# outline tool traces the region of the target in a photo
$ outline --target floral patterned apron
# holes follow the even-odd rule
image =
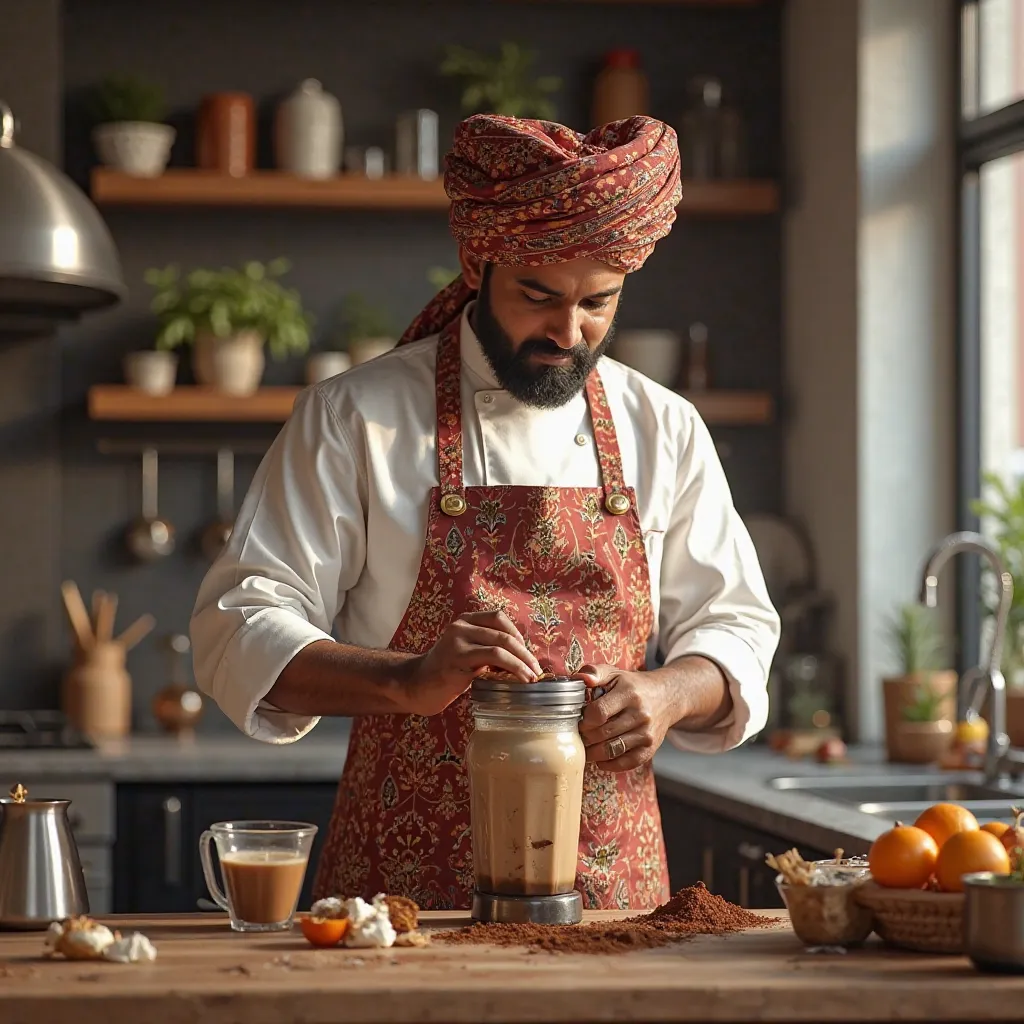
[[[601,488],[463,485],[460,324],[457,318],[439,337],[436,374],[439,486],[432,488],[424,551],[414,592],[389,649],[425,654],[459,615],[473,611],[502,609],[515,623],[545,671],[572,675],[585,663],[613,665],[624,670],[642,670],[653,621],[649,572],[634,490],[625,486],[616,432],[600,377],[593,371],[585,385],[602,479]],[[468,908],[474,884],[468,776],[463,759],[473,723],[467,693],[437,716],[399,715],[365,716],[354,721],[347,758],[314,886],[315,898],[337,894],[368,898],[379,892],[411,897],[424,909]],[[586,765],[576,885],[587,908],[651,908],[669,896],[660,816],[651,765],[620,774]]]

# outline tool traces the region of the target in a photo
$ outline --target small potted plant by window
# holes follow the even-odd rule
[[[298,291],[284,288],[278,279],[288,271],[288,261],[279,259],[266,264],[250,260],[240,268],[226,267],[220,270],[194,269],[182,279],[176,266],[148,270],[145,280],[156,290],[151,307],[161,320],[156,342],[157,348],[166,351],[188,343],[193,345],[193,369],[198,383],[237,396],[250,395],[258,388],[265,368],[264,346],[268,346],[273,357],[280,360],[291,354],[304,354],[308,349],[312,317],[304,311]]]
[[[174,128],[163,123],[166,113],[162,89],[156,84],[137,76],[110,76],[97,84],[92,97],[92,113],[96,123],[92,136],[99,158],[106,166],[136,177],[154,177],[162,174],[167,165],[176,133]]]
[[[1014,581],[1013,597],[1004,637],[1002,656],[1002,669],[1007,685],[1007,732],[1014,747],[1024,747],[1024,480],[1009,485],[995,474],[987,474],[983,480],[990,499],[972,502],[972,511],[986,523],[1003,560]],[[998,607],[998,590],[993,572],[986,567],[987,600],[990,630]]]
[[[452,45],[447,47],[441,69],[443,75],[461,79],[463,84],[461,103],[464,113],[489,113],[509,116],[553,120],[557,113],[550,97],[560,90],[561,80],[554,76],[533,76],[532,69],[537,54],[513,42],[502,42],[496,56],[478,53],[464,47]]]
[[[360,293],[350,293],[344,303],[342,313],[349,356],[353,365],[359,365],[391,350],[396,344],[392,322],[386,311],[371,303]]]
[[[889,761],[916,763],[927,753],[926,760],[931,760],[931,745],[941,744],[940,757],[951,741],[954,726],[957,673],[947,668],[946,649],[934,610],[917,603],[908,603],[901,606],[887,624],[891,646],[899,664],[899,674],[883,679],[886,741]],[[932,733],[939,734],[934,740],[920,740],[921,736]]]

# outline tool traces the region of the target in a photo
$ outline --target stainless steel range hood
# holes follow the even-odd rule
[[[18,335],[49,331],[60,322],[73,321],[85,313],[115,305],[124,298],[126,291],[117,251],[111,235],[99,213],[82,190],[57,168],[15,144],[15,122],[11,109],[0,100],[0,333]]]

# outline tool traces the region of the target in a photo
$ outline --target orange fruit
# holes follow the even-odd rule
[[[989,871],[998,874],[1007,874],[1010,870],[1010,857],[1000,840],[989,832],[976,829],[957,833],[950,837],[940,850],[935,867],[935,875],[941,890],[947,892],[963,892],[962,875],[974,872]]]
[[[927,883],[934,870],[939,853],[938,847],[932,836],[922,829],[897,823],[895,827],[879,836],[871,846],[868,858],[871,875],[878,885],[889,888],[920,889]]]
[[[300,918],[299,923],[303,935],[312,945],[322,948],[337,946],[347,933],[350,923],[348,919],[322,918],[306,915]]]
[[[976,831],[979,827],[977,820],[971,812],[962,806],[951,803],[938,803],[926,809],[915,822],[915,826],[929,833],[941,849],[951,836],[963,831]]]
[[[1011,827],[1008,823],[1001,821],[992,821],[981,825],[979,830],[988,832],[1000,839]]]

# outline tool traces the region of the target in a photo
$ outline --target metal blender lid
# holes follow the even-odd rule
[[[587,685],[581,680],[561,677],[541,680],[533,683],[524,683],[514,680],[483,678],[474,679],[471,690],[471,697],[474,702],[501,705],[549,706],[583,704]]]

